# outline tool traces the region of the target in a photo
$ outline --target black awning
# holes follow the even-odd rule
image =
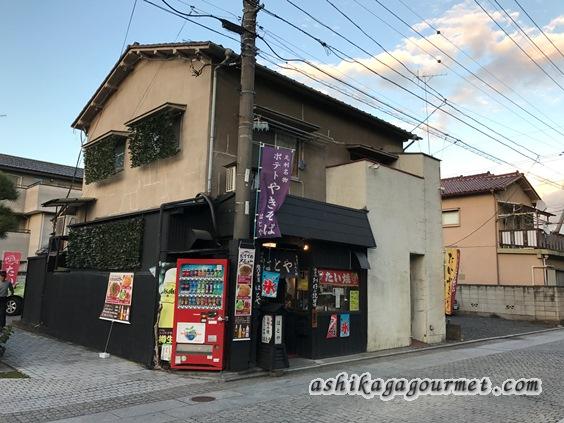
[[[329,241],[371,248],[376,246],[366,211],[340,206],[318,201],[292,196],[288,196],[277,214],[277,218],[283,235],[315,240]]]

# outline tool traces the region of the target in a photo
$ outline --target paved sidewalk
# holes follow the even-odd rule
[[[185,374],[149,370],[138,364],[113,356],[108,359],[100,359],[96,351],[41,335],[17,329],[8,343],[8,348],[2,361],[30,377],[25,379],[0,379],[0,421],[43,421],[81,414],[88,414],[101,410],[109,410],[129,405],[141,404],[170,397],[170,392],[179,392],[184,395],[212,390],[216,383],[200,379],[188,378]]]

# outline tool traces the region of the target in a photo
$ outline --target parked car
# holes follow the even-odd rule
[[[25,288],[25,282],[20,282],[15,287],[13,295],[9,296],[7,300],[6,311],[7,316],[13,316],[20,315],[23,310],[23,300]]]

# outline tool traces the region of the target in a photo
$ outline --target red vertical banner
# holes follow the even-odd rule
[[[2,262],[2,270],[6,271],[7,275],[7,279],[12,285],[16,285],[20,264],[21,256],[21,252],[17,252],[5,251],[3,255]]]

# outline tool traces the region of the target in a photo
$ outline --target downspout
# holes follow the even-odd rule
[[[500,285],[500,280],[499,259],[499,255],[498,251],[499,245],[499,225],[498,214],[499,216],[498,203],[494,191],[492,191],[492,195],[494,200],[494,204],[495,216],[494,222],[495,240],[495,249],[496,265],[496,269],[497,285]]]
[[[211,101],[210,124],[209,148],[208,161],[207,183],[206,188],[206,192],[211,195],[212,191],[212,187],[213,155],[214,151],[215,135],[216,107],[217,85],[217,71],[220,65],[215,65],[212,75],[212,84]]]

